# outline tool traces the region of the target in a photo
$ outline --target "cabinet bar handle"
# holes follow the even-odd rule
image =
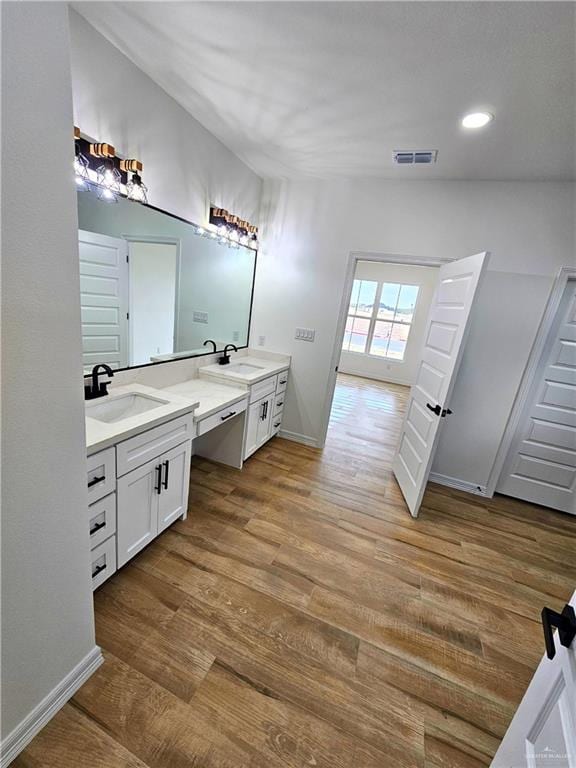
[[[89,488],[90,488],[94,486],[100,482],[105,480],[105,476],[100,476],[102,477],[95,477],[87,483],[88,487]]]
[[[156,466],[155,470],[157,475],[156,480],[155,491],[159,494],[161,494],[161,482],[162,470],[162,466],[161,464]]]
[[[284,380],[279,380],[280,385],[281,384],[285,384],[287,383],[287,379],[282,379]]]
[[[163,462],[163,463],[165,470],[165,475],[164,480],[162,484],[164,489],[168,489],[169,466],[169,461],[167,460]]]
[[[235,415],[236,415],[236,411],[232,411],[227,414],[229,415],[223,416],[221,417],[221,421],[224,421],[230,418]]]
[[[97,523],[94,527],[90,528],[90,535],[92,535],[103,528],[106,527],[106,522],[100,522],[102,523]]]
[[[92,578],[94,578],[99,574],[106,569],[107,565],[103,564],[98,566],[92,571]]]

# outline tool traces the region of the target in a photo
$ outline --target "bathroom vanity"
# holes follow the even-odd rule
[[[92,581],[94,590],[177,519],[184,519],[187,515],[191,455],[196,454],[241,470],[244,461],[280,430],[290,358],[282,355],[260,357],[239,353],[228,366],[210,365],[199,368],[196,377],[162,388],[136,384],[112,387],[110,395],[86,403],[88,523],[90,533]]]

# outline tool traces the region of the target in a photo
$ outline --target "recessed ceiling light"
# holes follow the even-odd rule
[[[466,128],[480,128],[485,126],[495,118],[491,113],[485,112],[473,112],[475,113],[470,113],[464,116],[462,120],[462,126]]]

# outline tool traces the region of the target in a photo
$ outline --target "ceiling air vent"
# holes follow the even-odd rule
[[[393,153],[394,163],[399,165],[420,164],[431,164],[436,162],[438,151],[436,150],[423,150],[419,151],[409,150],[395,150]]]

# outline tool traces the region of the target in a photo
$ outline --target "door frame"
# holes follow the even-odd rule
[[[537,331],[506,426],[486,487],[485,496],[493,497],[523,412],[545,346],[545,342],[559,309],[561,300],[569,280],[576,280],[576,268],[571,266],[563,266],[559,271],[554,280],[548,300]]]
[[[337,378],[337,369],[340,359],[345,331],[346,321],[357,263],[362,261],[430,267],[439,267],[454,260],[446,258],[434,257],[418,257],[409,255],[364,251],[353,251],[349,253],[343,286],[334,344],[328,374],[327,396],[324,404],[320,436],[318,442],[318,447],[323,448],[326,441]]]

